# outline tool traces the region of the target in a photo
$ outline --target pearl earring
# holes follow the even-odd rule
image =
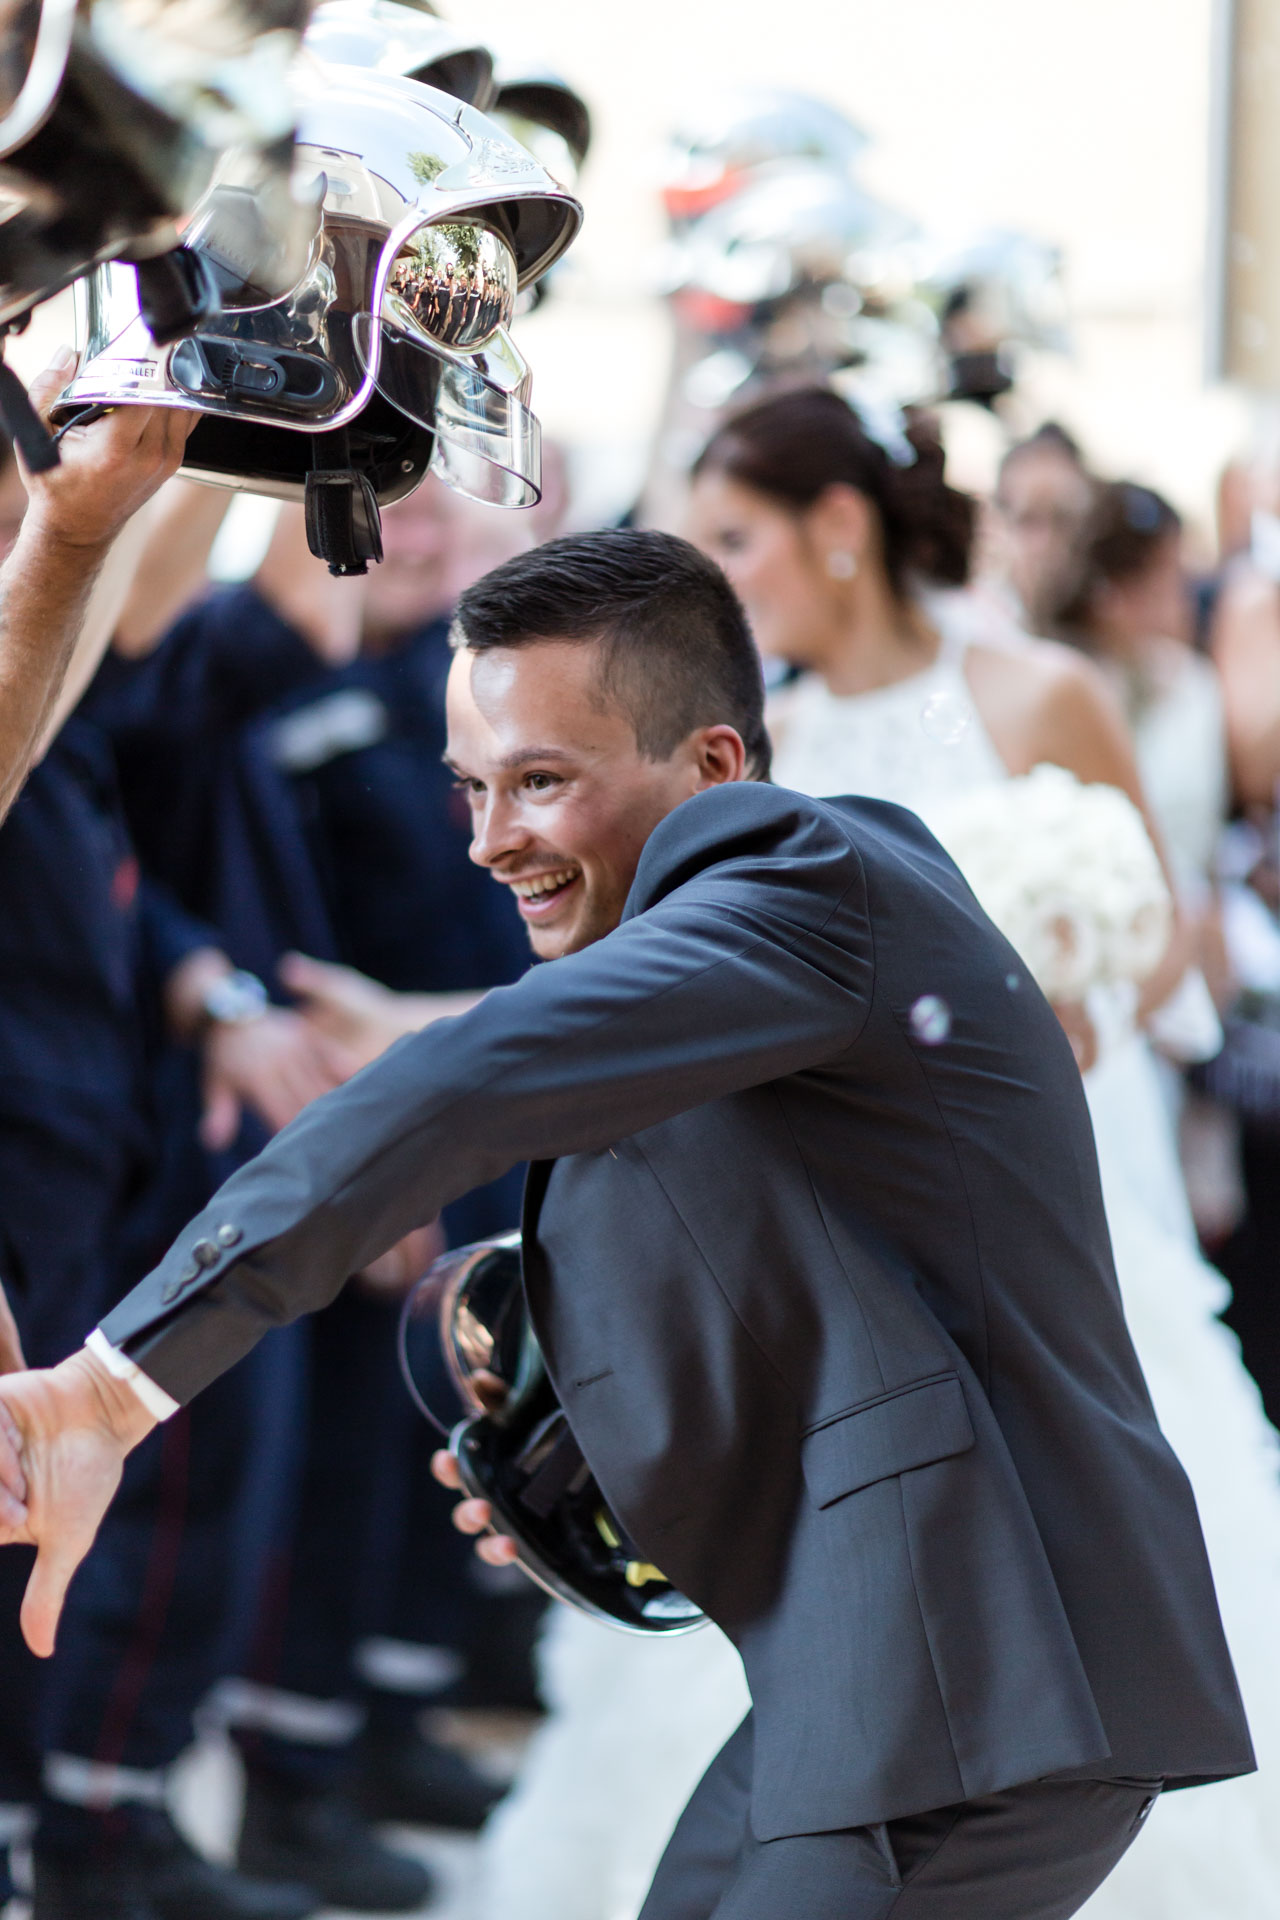
[[[838,580],[851,580],[858,572],[858,561],[855,554],[847,550],[835,550],[827,556],[826,566],[829,576]]]

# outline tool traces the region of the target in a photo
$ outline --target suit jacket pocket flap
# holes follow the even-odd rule
[[[826,1506],[881,1479],[943,1459],[973,1447],[975,1437],[958,1376],[951,1374],[918,1383],[840,1414],[809,1431],[802,1441],[803,1470],[810,1494],[819,1506]]]

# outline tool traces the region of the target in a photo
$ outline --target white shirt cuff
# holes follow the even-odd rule
[[[179,1404],[127,1356],[110,1344],[99,1327],[88,1336],[85,1346],[115,1378],[127,1383],[151,1415],[158,1421],[167,1421],[180,1410]]]

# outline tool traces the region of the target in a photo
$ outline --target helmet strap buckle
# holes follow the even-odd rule
[[[157,346],[165,346],[187,335],[222,311],[219,289],[204,258],[183,245],[161,255],[135,263],[140,315]]]
[[[327,563],[331,574],[341,577],[367,574],[369,560],[380,563],[382,556],[380,513],[374,487],[367,476],[348,468],[311,470],[305,481],[305,520],[309,551]]]
[[[10,328],[4,326],[0,331],[0,419],[12,442],[20,451],[29,471],[33,473],[48,471],[61,462],[56,440],[36,411],[21,380],[3,358],[3,340]]]

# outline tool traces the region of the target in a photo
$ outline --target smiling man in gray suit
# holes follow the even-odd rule
[[[741,611],[721,574],[682,541],[625,531],[561,540],[496,570],[463,598],[450,695],[450,759],[473,808],[474,858],[515,891],[542,966],[458,1019],[436,1022],[310,1109],[228,1184],[82,1353],[51,1373],[4,1380],[0,1536],[41,1546],[23,1621],[36,1649],[49,1647],[62,1591],[107,1502],[128,1444],[244,1354],[269,1327],[330,1301],[348,1277],[466,1190],[529,1158],[524,1258],[532,1315],[574,1432],[609,1501],[646,1555],[727,1630],[744,1657],[755,1708],[691,1802],[649,1896],[649,1920],[1066,1920],[1123,1854],[1158,1789],[1247,1772],[1253,1761],[1189,1486],[1158,1429],[1122,1316],[1080,1075],[1052,1012],[937,844],[909,812],[860,800],[815,801],[770,787],[758,667]]]

